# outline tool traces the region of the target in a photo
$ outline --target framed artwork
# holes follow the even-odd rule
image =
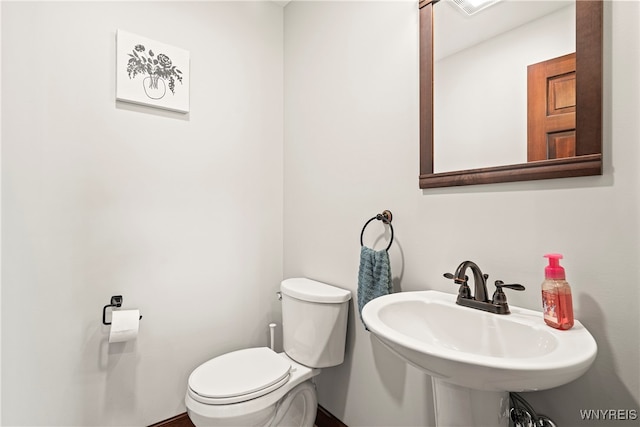
[[[185,113],[189,113],[189,74],[190,56],[188,51],[125,31],[118,29],[116,35],[116,99],[122,101],[145,105]]]

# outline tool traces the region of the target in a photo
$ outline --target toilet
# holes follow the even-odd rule
[[[282,281],[280,291],[282,298],[283,353],[278,353],[267,347],[258,347],[238,350],[215,357],[199,366],[190,375],[185,400],[188,416],[196,427],[209,426],[288,426],[305,427],[314,425],[317,406],[317,396],[313,378],[320,373],[320,369],[341,364],[344,359],[348,309],[348,303],[351,298],[350,291],[306,278],[293,278]]]

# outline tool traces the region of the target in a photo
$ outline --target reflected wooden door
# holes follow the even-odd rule
[[[576,156],[576,66],[575,53],[559,57],[528,66],[528,118],[527,161],[532,161],[571,157]]]

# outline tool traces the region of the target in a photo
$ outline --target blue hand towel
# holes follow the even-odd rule
[[[387,250],[376,251],[363,245],[361,250],[358,280],[358,307],[360,315],[362,315],[362,309],[366,303],[380,296],[392,293],[392,286],[390,264]]]

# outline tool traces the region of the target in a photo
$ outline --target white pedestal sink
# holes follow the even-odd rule
[[[573,329],[562,331],[548,327],[544,322],[541,312],[510,306],[511,314],[499,315],[457,305],[455,295],[436,291],[421,291],[391,294],[374,299],[363,308],[362,317],[369,330],[380,342],[405,361],[432,376],[437,426],[479,426],[508,427],[508,392],[543,390],[563,385],[581,376],[593,364],[597,351],[595,340],[579,321],[575,321]]]

